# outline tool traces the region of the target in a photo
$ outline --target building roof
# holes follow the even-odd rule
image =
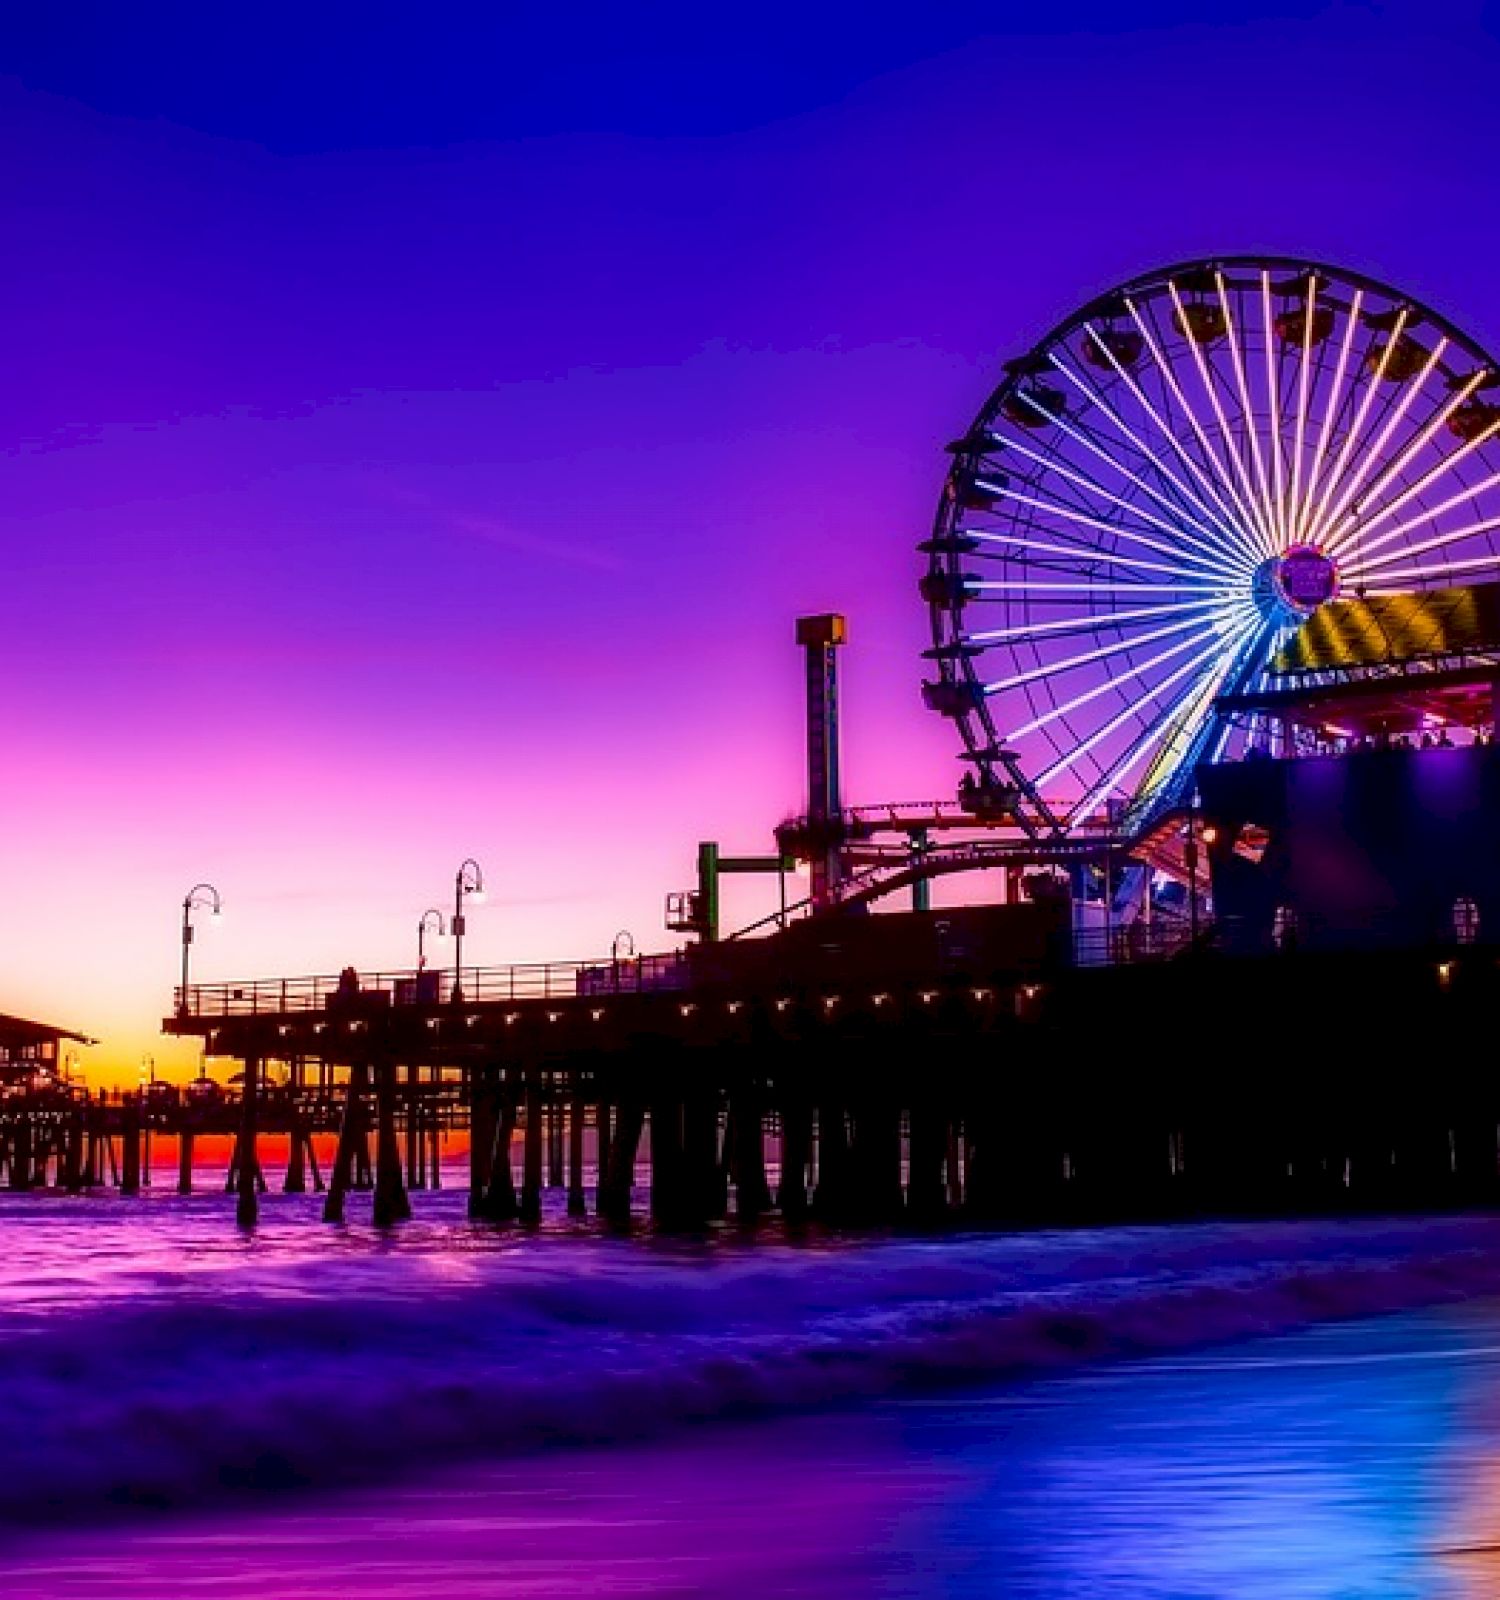
[[[65,1039],[88,1045],[98,1043],[95,1039],[72,1030],[49,1024],[0,1013],[0,1051],[46,1042],[54,1042]]]
[[[1416,591],[1331,601],[1318,608],[1273,659],[1269,670],[1276,675],[1352,670],[1421,661],[1500,654],[1500,582],[1428,591]]]

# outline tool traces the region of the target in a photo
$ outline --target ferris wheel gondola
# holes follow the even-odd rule
[[[931,613],[935,678],[924,687],[928,704],[958,724],[972,769],[968,790],[1001,797],[1017,822],[1034,834],[1075,834],[1107,815],[1116,831],[1139,831],[1183,799],[1196,764],[1236,756],[1266,730],[1221,708],[1225,697],[1262,687],[1274,653],[1321,607],[1343,598],[1445,588],[1500,576],[1500,368],[1475,341],[1411,297],[1369,278],[1327,266],[1278,258],[1238,257],[1180,265],[1139,277],[1080,309],[1015,361],[952,452],[920,589]]]

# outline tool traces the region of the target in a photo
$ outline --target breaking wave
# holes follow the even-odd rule
[[[1500,1219],[1448,1217],[1422,1220],[1188,1226],[864,1242],[768,1243],[690,1247],[605,1239],[501,1236],[454,1222],[410,1245],[350,1247],[192,1266],[146,1268],[97,1295],[11,1296],[0,1314],[0,1522],[15,1525],[353,1482],[471,1456],[637,1438],[683,1422],[834,1405],[932,1386],[1027,1378],[1089,1364],[1500,1291]],[[0,1215],[0,1238],[15,1238],[28,1224],[15,1212]],[[154,1227],[171,1232],[172,1215],[154,1206]],[[88,1249],[88,1222],[78,1222],[77,1247]]]

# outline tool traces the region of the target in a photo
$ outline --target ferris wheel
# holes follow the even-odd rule
[[[1118,830],[1137,831],[1185,797],[1195,764],[1237,756],[1266,729],[1220,708],[1223,697],[1258,689],[1277,650],[1327,602],[1500,579],[1500,368],[1477,343],[1407,294],[1355,273],[1294,259],[1239,256],[1175,266],[1139,277],[1084,306],[1014,361],[964,436],[955,443],[920,588],[930,610],[937,678],[923,687],[928,704],[956,721],[974,770],[964,787],[992,798],[1032,834],[1073,835],[1107,817]]]

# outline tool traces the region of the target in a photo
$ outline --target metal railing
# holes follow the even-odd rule
[[[929,800],[886,802],[845,807],[838,815],[852,837],[856,839],[874,832],[909,832],[917,828],[967,830],[993,832],[1001,828],[1021,832],[1019,825],[1009,818],[998,819],[970,809],[959,800]],[[1113,834],[1119,828],[1120,816],[1105,805],[1074,824],[1073,831]],[[785,820],[793,828],[808,823],[806,816],[796,815]],[[1053,804],[1060,813],[1069,812],[1071,804],[1059,800]]]
[[[614,960],[528,964],[496,968],[435,969],[353,973],[334,974],[192,985],[174,990],[174,1014],[180,1017],[233,1017],[303,1013],[327,1010],[498,1004],[513,1001],[560,999],[675,990],[688,986],[688,962],[681,952]]]
[[[1076,931],[1073,936],[1073,965],[1081,967],[1113,966],[1168,960],[1187,952],[1194,947],[1194,933],[1186,921],[1164,920],[1148,925],[1139,921],[1106,930],[1101,928]],[[1212,941],[1212,929],[1206,926],[1197,935],[1198,946],[1205,947]]]

